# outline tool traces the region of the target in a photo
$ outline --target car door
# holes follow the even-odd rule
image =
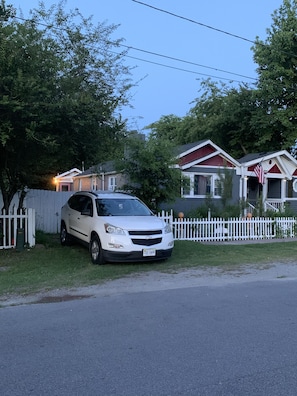
[[[77,236],[77,237],[83,241],[88,243],[90,239],[90,231],[92,222],[93,214],[93,202],[90,196],[85,196],[84,199],[80,201],[80,210],[75,220],[75,225]]]
[[[91,198],[87,196],[82,194],[77,195],[72,197],[69,203],[69,230],[72,235],[77,238],[86,242],[87,238],[87,233],[85,229],[87,220],[86,219],[90,217],[85,214],[87,208],[92,202]],[[90,212],[92,214],[92,208]]]

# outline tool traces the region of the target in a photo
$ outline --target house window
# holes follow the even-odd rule
[[[214,184],[214,196],[222,196],[222,192],[223,188],[222,181],[219,179],[215,179]]]
[[[191,183],[190,177],[185,176],[181,181],[181,192],[182,196],[186,195],[190,195]]]
[[[209,175],[205,174],[185,173],[184,172],[181,187],[181,195],[185,197],[205,197],[210,195],[217,198],[222,196],[222,192],[223,186],[222,180],[215,174]]]
[[[109,176],[108,183],[108,190],[114,191],[115,190],[117,186],[117,182],[116,177],[112,177],[114,176],[110,177]]]
[[[204,195],[202,196],[209,195],[211,192],[211,176],[198,175],[194,175],[194,195]]]

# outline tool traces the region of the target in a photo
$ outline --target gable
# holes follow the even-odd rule
[[[199,161],[199,166],[208,166],[225,167],[234,167],[234,166],[230,161],[226,160],[223,156],[219,155],[217,155],[215,156],[207,159],[207,160],[200,162]]]
[[[277,164],[274,164],[270,169],[266,170],[265,169],[265,174],[270,173],[279,174],[283,173],[282,172]],[[248,171],[253,172],[255,168],[258,165],[255,165],[248,167]]]
[[[180,151],[178,158],[178,164],[181,169],[185,170],[189,168],[194,166],[217,167],[226,167],[234,168],[240,164],[222,149],[209,140],[204,140],[206,141],[197,142],[197,144],[186,147],[184,146],[185,151]]]
[[[282,173],[278,166],[276,164],[270,169],[269,169],[267,173],[273,173],[278,174]]]
[[[188,154],[184,156],[180,159],[180,165],[183,166],[190,163],[194,162],[209,155],[210,154],[217,152],[216,151],[209,143],[208,145],[201,148],[195,150]]]

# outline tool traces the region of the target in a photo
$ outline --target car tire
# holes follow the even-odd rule
[[[60,236],[60,242],[62,246],[65,246],[70,245],[71,239],[67,231],[67,230],[66,226],[64,222],[61,223]]]
[[[102,248],[100,240],[97,234],[93,234],[95,235],[92,235],[90,243],[90,249],[91,260],[93,264],[95,264],[100,265],[105,264],[105,260],[104,260]]]

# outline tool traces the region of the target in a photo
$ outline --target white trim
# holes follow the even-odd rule
[[[203,141],[195,146],[194,146],[186,151],[183,152],[178,155],[177,158],[182,158],[188,155],[193,152],[198,150],[208,145],[210,145],[216,150],[215,154],[213,153],[212,153],[208,155],[191,162],[191,163],[195,163],[195,162],[204,160],[210,156],[217,155],[221,155],[234,165],[234,167],[240,166],[240,163],[223,150],[218,146],[210,140],[209,139],[205,141]]]
[[[284,162],[280,156],[278,159],[280,165],[283,169],[283,170],[286,175],[286,177],[290,179],[291,181],[292,177],[291,172],[290,173],[287,167],[284,163]]]
[[[207,178],[210,178],[210,193],[213,199],[219,199],[222,197],[218,195],[214,195],[215,189],[215,182],[216,180],[220,180],[217,173],[196,172],[183,172],[183,175],[188,178],[189,178],[190,182],[190,194],[182,194],[180,195],[184,198],[198,198],[202,199],[206,198],[209,194],[199,195],[195,195],[194,192],[194,177],[197,176],[203,176]]]

